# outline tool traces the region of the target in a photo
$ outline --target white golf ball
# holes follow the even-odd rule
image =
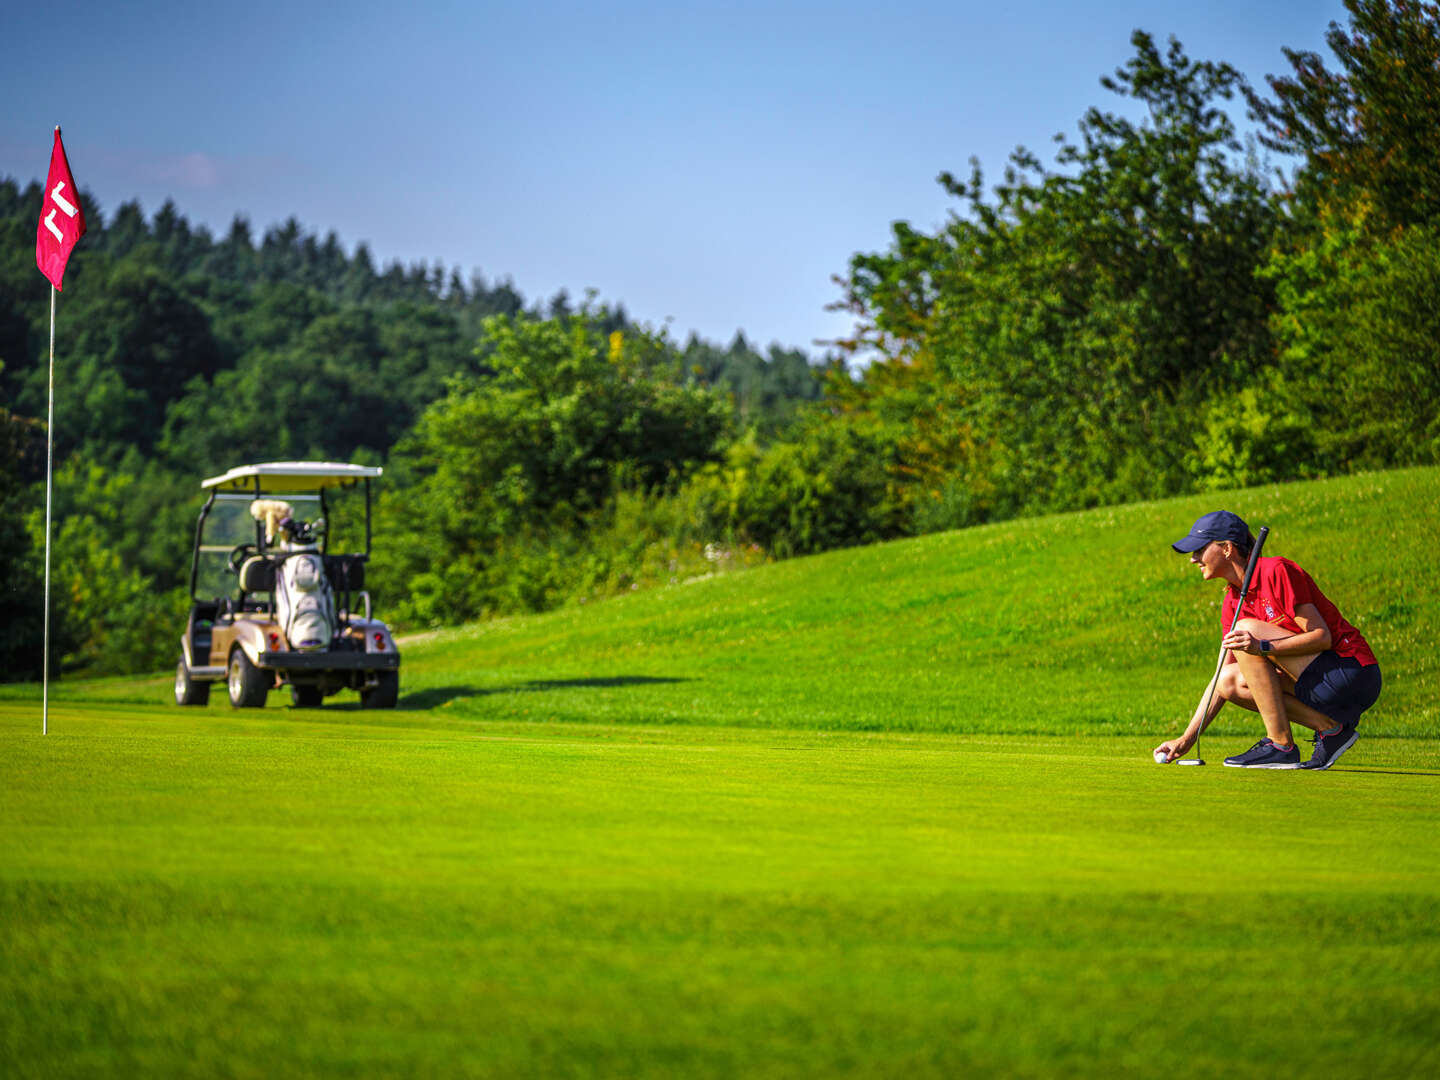
[[[1167,755],[1165,751],[1157,749],[1153,753],[1154,759],[1157,764],[1163,764],[1167,763]]]

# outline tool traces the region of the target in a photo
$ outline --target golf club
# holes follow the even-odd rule
[[[1260,528],[1245,571],[1238,600],[1227,633],[1233,632],[1240,616],[1260,554],[1269,531],[1268,526]],[[1229,650],[1222,645],[1201,716],[1201,725],[1194,744],[1195,757],[1182,759],[1174,763],[1185,765],[1205,765],[1204,760],[1200,757],[1199,748],[1200,736],[1208,725],[1209,712],[1215,688]]]

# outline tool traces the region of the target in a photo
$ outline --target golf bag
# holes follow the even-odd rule
[[[282,527],[286,538],[276,579],[276,617],[291,648],[300,651],[322,650],[329,647],[336,632],[337,619],[333,592],[318,544],[305,525],[286,522]]]

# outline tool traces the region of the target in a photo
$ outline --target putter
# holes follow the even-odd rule
[[[1263,545],[1270,529],[1266,526],[1260,528],[1245,571],[1237,604],[1227,634],[1233,631],[1239,619]],[[1175,764],[1200,766],[1205,764],[1199,753],[1200,738],[1208,724],[1208,717],[1215,688],[1227,654],[1229,650],[1222,645],[1214,674],[1202,713],[1201,727],[1197,734],[1194,746],[1195,758],[1181,758]]]

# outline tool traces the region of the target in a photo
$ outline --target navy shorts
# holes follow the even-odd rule
[[[1382,679],[1379,665],[1362,666],[1355,658],[1341,658],[1332,650],[1318,655],[1302,673],[1295,686],[1294,696],[1307,706],[1347,726],[1357,725],[1361,715],[1375,703],[1381,691]]]

